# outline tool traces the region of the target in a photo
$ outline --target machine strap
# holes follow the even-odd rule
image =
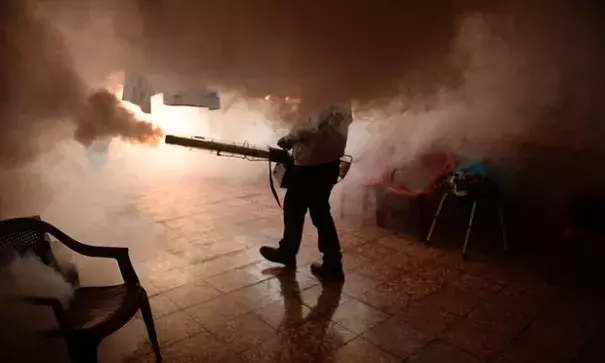
[[[271,191],[279,207],[283,210],[283,208],[279,199],[278,195],[276,191],[274,180],[272,174],[272,163],[270,159],[268,163],[269,167],[269,180]]]

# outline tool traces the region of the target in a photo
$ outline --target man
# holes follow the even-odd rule
[[[323,255],[323,264],[312,264],[311,270],[318,278],[328,281],[345,281],[341,261],[341,248],[333,219],[331,215],[329,199],[332,189],[338,178],[340,161],[346,146],[349,125],[352,120],[350,104],[345,106],[333,105],[322,107],[322,111],[318,114],[301,109],[299,115],[303,121],[298,123],[289,134],[278,141],[278,145],[285,149],[291,149],[295,165],[290,169],[288,177],[290,181],[284,202],[284,232],[278,248],[263,246],[259,251],[267,260],[284,265],[289,268],[296,268],[296,258],[302,238],[304,221],[307,210],[309,210],[312,221],[318,231],[318,246]]]

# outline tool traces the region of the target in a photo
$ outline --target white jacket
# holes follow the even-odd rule
[[[295,165],[307,166],[324,164],[337,160],[344,155],[348,134],[348,130],[349,126],[352,121],[352,113],[350,104],[341,104],[339,105],[331,105],[323,109],[321,112],[302,117],[298,124],[291,130],[287,137],[293,144],[293,156]]]

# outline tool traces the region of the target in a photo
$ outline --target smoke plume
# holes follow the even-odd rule
[[[57,27],[37,9],[35,2],[9,0],[1,3],[3,41],[0,45],[2,60],[0,74],[3,86],[0,104],[0,166],[10,167],[30,161],[41,152],[48,150],[57,142],[73,131],[77,140],[87,146],[95,140],[110,137],[121,137],[140,142],[152,141],[161,133],[151,125],[138,121],[133,114],[122,108],[113,95],[104,90],[94,91],[76,71],[72,57]]]
[[[69,306],[73,295],[73,288],[63,277],[52,268],[45,265],[35,255],[27,255],[23,257],[16,257],[8,264],[3,264],[0,274],[0,285],[3,289],[0,293],[0,321],[3,327],[0,331],[0,360],[7,362],[16,362],[31,363],[43,361],[61,361],[67,358],[65,346],[57,343],[55,339],[42,336],[42,332],[56,330],[58,325],[51,308],[35,306],[20,299],[25,296],[46,297],[58,299],[65,307]]]
[[[598,166],[605,158],[603,135],[605,80],[602,7],[597,0],[572,1],[504,0],[314,1],[276,1],[116,0],[2,0],[0,8],[0,217],[39,214],[85,243],[129,246],[147,260],[162,237],[157,222],[138,216],[125,217],[121,209],[128,196],[114,194],[126,179],[130,188],[152,190],[160,177],[190,169],[224,169],[223,178],[245,170],[212,158],[186,160],[183,150],[133,150],[121,143],[124,159],[111,158],[104,173],[89,170],[80,149],[65,141],[74,140],[85,146],[116,137],[137,143],[155,143],[162,134],[153,124],[140,120],[117,100],[113,75],[128,69],[185,87],[210,85],[245,97],[227,110],[197,113],[191,122],[202,118],[219,127],[207,131],[231,140],[267,143],[279,136],[269,114],[256,97],[274,94],[301,96],[307,106],[319,107],[328,102],[355,100],[355,120],[351,127],[348,151],[356,160],[346,181],[356,191],[360,180],[377,176],[388,164],[400,165],[433,148],[448,150],[462,157],[489,162],[503,169],[515,189],[533,197],[565,196],[605,180]],[[173,130],[181,130],[183,113],[169,111],[160,115]],[[86,276],[112,279],[106,267],[89,266]],[[137,173],[143,165],[154,171]]]
[[[76,139],[86,145],[98,138],[117,136],[144,142],[159,136],[153,126],[139,123],[104,91],[90,92],[113,71],[134,68],[153,77],[168,78],[184,86],[206,84],[244,92],[250,96],[263,96],[268,93],[301,94],[307,103],[316,104],[352,99],[359,101],[359,107],[373,112],[397,101],[406,108],[392,111],[385,117],[401,119],[402,113],[445,110],[455,103],[485,117],[465,123],[469,137],[483,136],[484,130],[530,133],[536,134],[555,125],[558,133],[566,136],[568,127],[561,120],[571,117],[588,121],[600,117],[591,107],[599,104],[598,85],[603,76],[596,66],[604,57],[598,34],[600,17],[593,1],[572,2],[439,0],[371,3],[275,1],[252,5],[244,1],[215,2],[203,1],[109,1],[105,2],[60,0],[48,1],[4,1],[7,33],[2,71],[9,87],[2,100],[3,156],[11,149],[11,160],[32,155],[42,147],[50,147],[57,138],[49,136],[71,119],[76,127]],[[577,135],[571,143],[582,144],[584,135]],[[559,143],[565,137],[550,135]],[[506,81],[503,71],[513,76]],[[385,123],[384,117],[372,121]]]

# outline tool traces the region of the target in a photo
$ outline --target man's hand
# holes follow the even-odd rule
[[[280,147],[283,149],[288,150],[292,148],[293,144],[293,142],[286,136],[281,138],[280,138],[277,143],[279,147]]]

